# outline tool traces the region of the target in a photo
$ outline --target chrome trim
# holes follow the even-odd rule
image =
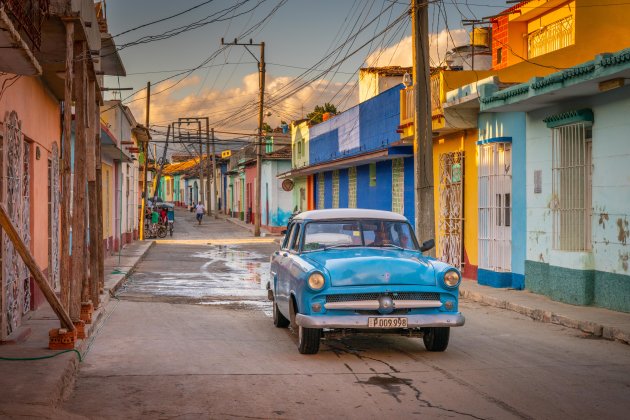
[[[368,329],[368,318],[375,317],[389,317],[397,315],[354,315],[332,316],[322,315],[312,316],[301,314],[296,314],[296,321],[297,325],[307,328],[335,328]],[[465,325],[465,317],[460,313],[454,314],[426,314],[406,315],[408,322],[408,328],[433,327],[452,327]]]
[[[439,300],[402,300],[398,301],[394,301],[394,309],[405,309],[434,308],[438,308],[442,306],[442,302]]]
[[[378,300],[371,300],[367,301],[357,301],[335,302],[329,302],[324,304],[324,307],[328,310],[378,310],[380,306]],[[410,309],[433,308],[438,308],[442,306],[442,302],[438,300],[394,300],[393,309]]]
[[[380,305],[378,300],[367,300],[363,301],[358,301],[336,302],[329,302],[324,304],[324,307],[329,310],[378,310]]]

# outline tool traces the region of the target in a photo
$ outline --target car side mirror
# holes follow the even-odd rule
[[[420,252],[425,252],[435,247],[435,243],[434,239],[431,239],[424,242],[423,243],[420,249],[422,251]]]
[[[287,231],[287,229],[285,229],[281,231],[281,233],[282,235],[286,235]]]

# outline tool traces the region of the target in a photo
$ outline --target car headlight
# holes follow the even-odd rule
[[[444,275],[444,283],[449,287],[454,287],[458,285],[461,279],[461,278],[460,274],[456,271],[452,270],[448,270]]]
[[[315,272],[310,275],[308,279],[308,284],[311,289],[315,290],[319,290],[323,288],[325,283],[325,279],[321,273]]]

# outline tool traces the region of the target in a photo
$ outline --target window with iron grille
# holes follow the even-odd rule
[[[338,170],[334,170],[332,174],[332,195],[333,193],[332,202],[332,207],[335,208],[339,208],[339,172]]]
[[[324,174],[320,172],[317,176],[318,193],[317,202],[317,208],[320,209],[324,209]]]
[[[356,193],[357,185],[357,176],[356,167],[352,167],[348,169],[348,208],[357,208],[357,191]]]
[[[403,215],[404,207],[404,161],[401,157],[392,161],[392,211]]]
[[[552,132],[552,181],[553,241],[553,248],[557,250],[570,251],[585,251],[591,248],[591,201],[592,184],[591,180],[592,170],[592,129],[589,123],[577,123],[554,128]]]
[[[376,185],[376,163],[370,163],[369,166],[369,186],[371,187],[375,187]]]

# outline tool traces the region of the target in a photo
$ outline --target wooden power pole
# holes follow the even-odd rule
[[[211,149],[212,163],[212,175],[213,173],[212,179],[211,198],[213,213],[215,220],[218,216],[218,207],[216,202],[217,190],[217,185],[216,181],[217,177],[216,168],[216,158],[214,128],[211,128],[211,143],[212,151]]]
[[[209,216],[212,215],[212,204],[214,199],[213,194],[211,190],[211,182],[210,178],[212,169],[210,165],[210,133],[209,122],[207,119],[206,122],[206,175],[207,207],[207,213]]]
[[[142,173],[142,187],[143,185],[142,197],[141,210],[139,218],[139,239],[144,240],[144,222],[146,207],[146,201],[148,192],[147,183],[148,158],[149,140],[150,107],[151,84],[147,81],[146,107],[145,126],[147,135],[147,139],[143,142],[144,162]]]
[[[433,148],[430,97],[430,79],[428,33],[428,3],[423,0],[411,0],[412,18],[413,81],[415,102],[414,149],[415,191],[416,195],[415,208],[415,217],[416,233],[421,242],[435,237],[433,174]],[[430,252],[434,256],[434,251]]]
[[[262,209],[261,200],[262,151],[263,135],[263,113],[264,103],[265,81],[265,74],[266,70],[265,63],[265,43],[254,44],[250,38],[250,44],[238,43],[236,38],[233,43],[225,43],[223,37],[221,40],[222,45],[237,45],[244,46],[246,49],[258,63],[259,73],[259,96],[260,94],[259,107],[258,138],[256,144],[256,161],[257,175],[255,181],[255,205],[254,236],[260,236],[261,216]],[[248,46],[260,46],[260,60],[249,50]]]

